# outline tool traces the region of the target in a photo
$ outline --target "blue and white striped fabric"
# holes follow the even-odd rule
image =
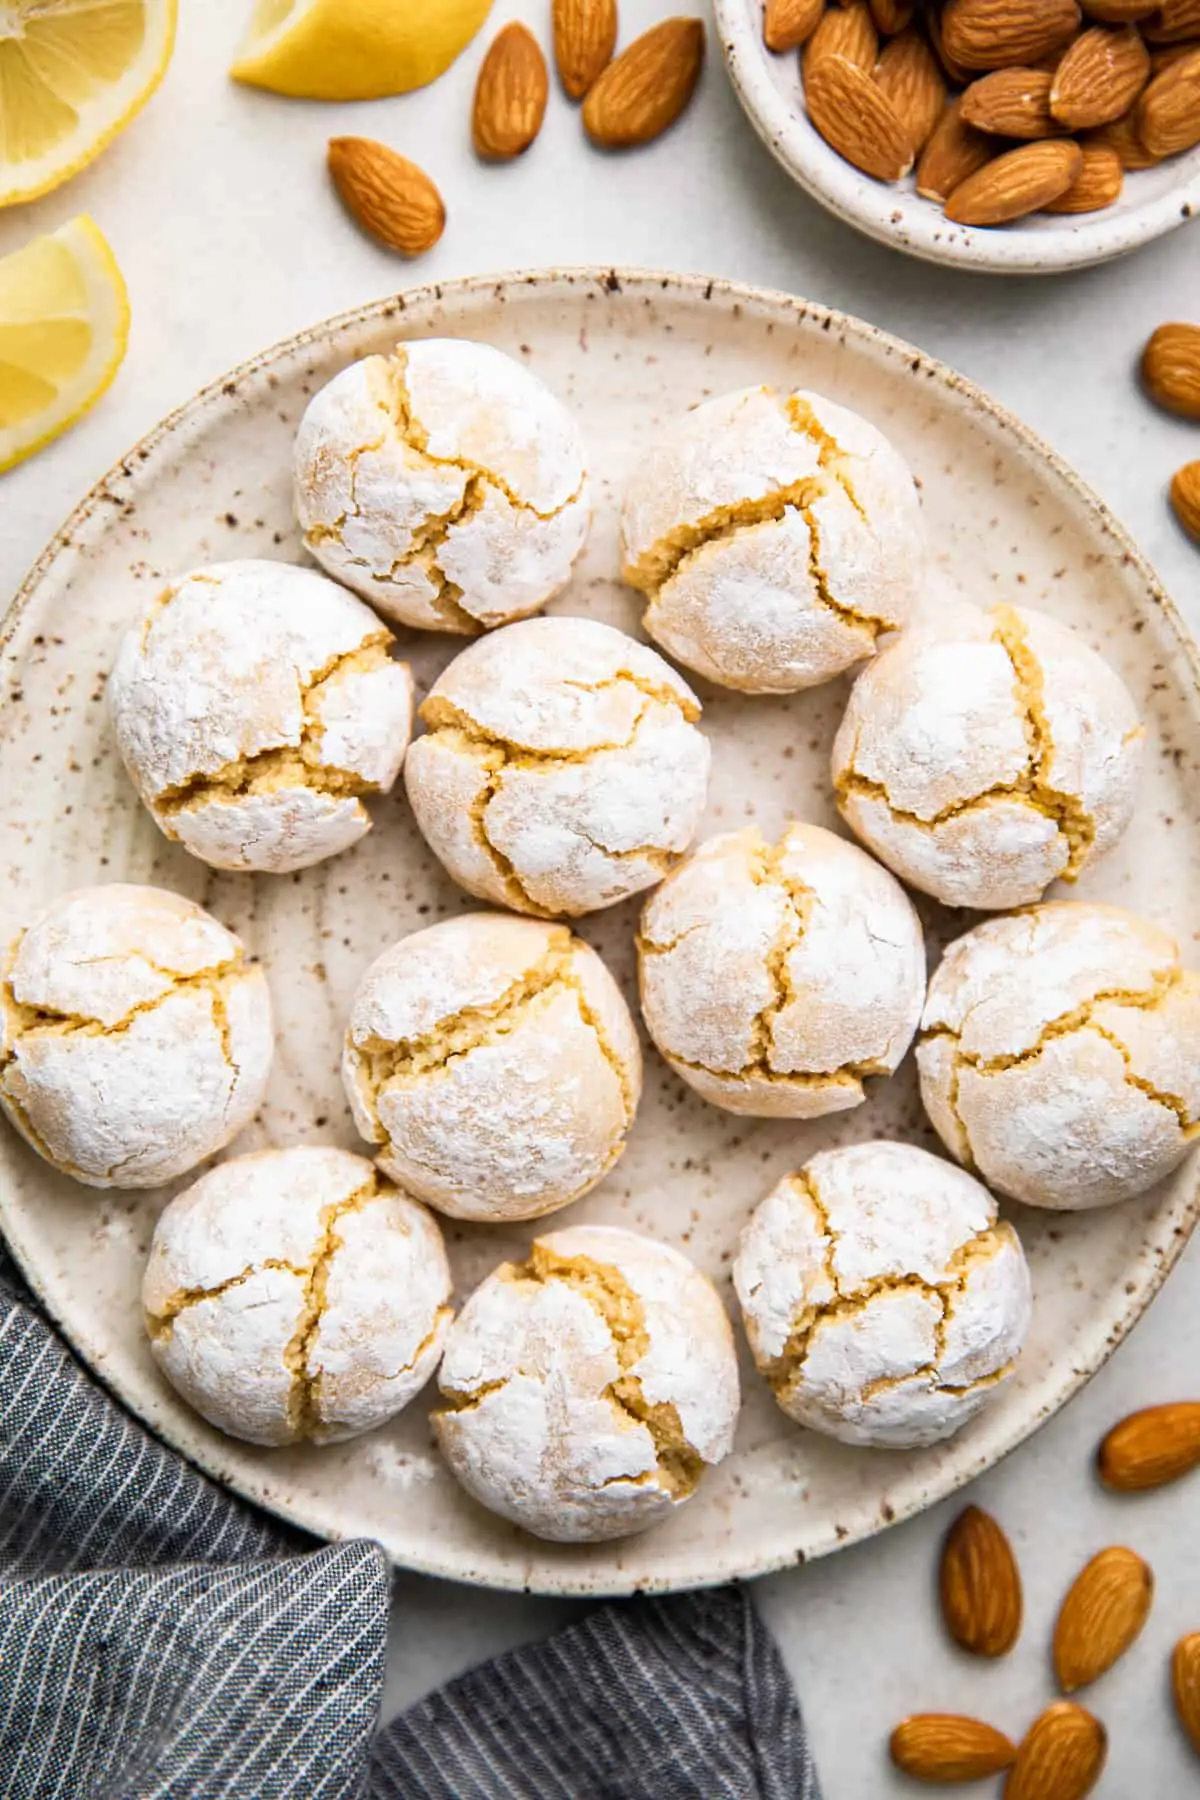
[[[544,1643],[503,1656],[433,1694],[380,1732],[377,1724],[384,1669],[390,1574],[381,1549],[364,1541],[314,1549],[226,1495],[148,1436],[91,1382],[37,1311],[0,1252],[0,1797],[9,1800],[527,1800],[820,1800],[798,1707],[778,1652],[741,1590],[729,1589],[603,1608]]]

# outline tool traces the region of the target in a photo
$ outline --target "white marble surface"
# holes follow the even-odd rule
[[[975,378],[1038,429],[1106,497],[1156,563],[1167,585],[1200,629],[1200,555],[1173,526],[1162,492],[1173,468],[1200,452],[1200,430],[1154,412],[1131,376],[1140,343],[1163,317],[1200,317],[1200,230],[1186,228],[1120,264],[1048,282],[972,277],[913,263],[856,237],[793,190],[739,114],[713,45],[701,93],[682,125],[651,149],[616,160],[589,151],[572,110],[554,93],[541,140],[515,167],[483,168],[472,159],[466,122],[482,41],[431,91],[346,108],[289,102],[232,86],[223,74],[250,0],[181,0],[181,33],[169,79],[146,113],[91,171],[39,204],[0,216],[0,254],[86,208],[109,236],[128,278],[135,319],[129,357],[111,394],[73,434],[0,482],[0,588],[7,595],[74,502],[141,432],[232,363],[323,316],[417,280],[521,266],[597,261],[694,270],[778,286],[852,311],[915,342]],[[1047,1642],[1055,1605],[1073,1569],[1105,1542],[1127,1541],[1148,1557],[1158,1574],[1158,1602],[1139,1647],[1092,1692],[1114,1742],[1101,1796],[1177,1800],[1200,1789],[1200,1769],[1170,1719],[1165,1659],[1176,1637],[1200,1626],[1200,1542],[1195,1531],[1196,1484],[1123,1503],[1101,1493],[1090,1476],[1090,1455],[1105,1426],[1132,1406],[1200,1391],[1200,1244],[1195,1245],[1132,1340],[1070,1408],[972,1492],[1010,1528],[1026,1576],[1027,1624],[1021,1644],[1001,1668],[976,1665],[949,1650],[932,1603],[936,1544],[959,1501],[825,1563],[765,1579],[756,1592],[796,1677],[809,1718],[828,1800],[863,1800],[915,1791],[889,1773],[883,1752],[888,1729],[908,1709],[972,1710],[1016,1733],[1050,1695]],[[388,1705],[392,1710],[479,1657],[552,1628],[572,1607],[399,1578]],[[343,130],[381,137],[425,163],[444,189],[451,221],[440,246],[411,271],[357,235],[342,214],[322,174],[325,138]],[[549,0],[497,0],[493,23],[520,16],[544,32]],[[674,10],[671,0],[621,0],[626,33]]]

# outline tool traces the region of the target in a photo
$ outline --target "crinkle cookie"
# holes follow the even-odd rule
[[[754,827],[709,839],[651,895],[644,909],[638,943],[643,1016],[656,1046],[673,1069],[708,1101],[738,1113],[806,1119],[856,1106],[865,1098],[864,1079],[894,1073],[916,1030],[924,998],[925,962],[921,923],[895,878],[856,846],[817,826],[793,823],[773,845]]]
[[[701,705],[661,656],[606,624],[575,617],[550,617],[510,626],[463,651],[444,672],[419,710],[428,731],[414,741],[406,765],[406,784],[418,826],[447,871],[466,891],[523,913],[576,915],[608,906],[659,881],[692,841],[706,800],[710,747],[697,726]]]
[[[187,1402],[217,1429],[255,1444],[280,1445],[308,1439],[322,1444],[348,1438],[382,1424],[407,1404],[428,1380],[437,1365],[449,1319],[450,1275],[440,1232],[428,1210],[378,1176],[369,1161],[332,1147],[298,1146],[234,1158],[204,1176],[169,1204],[156,1224],[141,1294],[152,1352],[162,1372]]]
[[[499,914],[477,913],[456,917],[402,939],[369,967],[358,986],[345,1039],[343,1074],[357,1129],[375,1146],[380,1166],[422,1200],[453,1216],[483,1221],[531,1218],[561,1208],[593,1187],[615,1164],[625,1147],[641,1091],[641,1059],[635,1028],[620,990],[598,955],[564,926]]]
[[[565,585],[588,529],[585,458],[579,431],[567,409],[533,373],[490,345],[462,339],[427,339],[399,345],[390,356],[371,356],[342,370],[309,403],[295,445],[295,501],[305,545],[322,566],[392,619],[420,628],[472,635],[537,611]]]
[[[138,793],[164,834],[213,867],[279,873],[309,866],[352,845],[371,828],[361,796],[390,790],[400,770],[411,731],[413,688],[409,667],[388,655],[394,639],[366,605],[316,572],[282,563],[250,559],[200,568],[166,585],[123,639],[108,686],[109,705],[121,756]]]
[[[1200,1134],[1200,974],[1182,967],[1178,945],[1168,933],[1122,909],[1094,903],[1057,902],[986,922],[950,944],[930,983],[917,1056],[924,1108],[949,1150],[990,1185],[1030,1205],[1073,1210],[1105,1205],[1142,1193],[1174,1169]]]
[[[19,1132],[52,1166],[93,1187],[144,1188],[168,1182],[223,1147],[248,1124],[264,1096],[273,1052],[272,1013],[262,968],[248,962],[242,942],[198,906],[171,892],[142,886],[114,884],[70,892],[42,911],[11,945],[0,981],[0,1103]]]
[[[984,612],[958,608],[938,624],[914,627],[887,648],[856,680],[833,750],[832,773],[840,811],[857,836],[903,880],[949,905],[999,911],[1036,901],[1056,877],[1071,881],[1120,838],[1133,815],[1144,735],[1133,701],[1118,675],[1071,629],[1032,609],[1001,605]]]
[[[924,534],[914,479],[884,435],[859,415],[814,393],[757,387],[707,400],[669,427],[631,476],[621,516],[624,578],[648,598],[644,628],[676,660],[718,684],[752,693],[787,693],[826,681],[873,655],[880,635],[910,620],[924,575]]]
[[[433,1415],[440,1447],[454,1475],[480,1503],[541,1537],[564,1542],[602,1540],[644,1529],[664,1518],[693,1493],[707,1468],[721,1460],[732,1447],[739,1402],[737,1361],[729,1321],[712,1283],[675,1249],[623,1229],[576,1226],[535,1240],[527,1263],[500,1265],[469,1298],[448,1334],[439,1380],[445,1409]]]
[[[932,1444],[960,1430],[1010,1378],[1031,1320],[1031,1283],[1023,1251],[1013,1227],[998,1219],[995,1199],[976,1179],[916,1146],[878,1140],[816,1154],[798,1173],[785,1177],[755,1211],[743,1233],[732,1276],[754,1358],[784,1411],[802,1424],[854,1445],[905,1448]]]

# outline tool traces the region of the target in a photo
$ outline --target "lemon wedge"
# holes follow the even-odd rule
[[[129,310],[125,283],[106,240],[91,219],[81,214],[50,235],[37,237],[0,262],[0,472],[29,456],[76,421],[107,389],[123,358],[128,337]]]
[[[177,0],[0,0],[0,206],[26,201],[59,185],[87,164],[121,131],[158,85],[168,64],[174,40]]]
[[[490,8],[491,0],[257,0],[247,32],[230,71],[236,80],[290,96],[332,101],[380,98],[430,84],[450,65],[479,29]]]

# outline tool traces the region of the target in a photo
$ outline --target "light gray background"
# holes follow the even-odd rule
[[[1200,628],[1200,554],[1173,525],[1163,494],[1172,469],[1200,453],[1200,429],[1156,413],[1139,393],[1132,371],[1140,344],[1163,318],[1200,318],[1200,230],[1186,228],[1115,266],[1043,281],[975,277],[922,265],[860,239],[796,191],[759,146],[727,84],[711,32],[709,63],[698,98],[679,127],[647,151],[606,159],[587,147],[574,112],[555,91],[539,143],[514,167],[484,168],[471,155],[467,122],[475,73],[492,30],[510,16],[524,18],[546,40],[549,0],[499,0],[481,38],[434,88],[412,96],[343,108],[288,101],[231,85],[224,73],[250,0],[185,0],[173,69],[147,111],[92,169],[40,203],[0,215],[0,253],[86,209],[107,233],[128,279],[135,321],[127,360],[110,395],[71,435],[0,481],[0,590],[6,600],[43,544],[93,481],[164,413],[238,360],[314,321],[412,282],[519,266],[595,262],[694,270],[775,286],[848,310],[910,340],[974,378],[1043,434],[1105,497],[1148,553],[1194,626]],[[1150,1559],[1158,1579],[1158,1603],[1138,1648],[1091,1693],[1114,1744],[1100,1795],[1178,1800],[1200,1788],[1200,1771],[1172,1720],[1167,1693],[1168,1648],[1186,1630],[1200,1629],[1200,1539],[1195,1528],[1197,1484],[1120,1502],[1094,1485],[1090,1457],[1105,1427],[1135,1405],[1200,1393],[1200,1243],[1195,1245],[1134,1337],[1070,1408],[971,1492],[1010,1530],[1026,1580],[1027,1624],[1018,1650],[998,1668],[953,1653],[938,1626],[933,1588],[937,1541],[962,1502],[957,1499],[867,1545],[757,1584],[756,1595],[786,1654],[808,1715],[828,1800],[868,1800],[915,1791],[889,1772],[884,1749],[889,1728],[910,1709],[975,1711],[1016,1734],[1050,1695],[1047,1642],[1057,1601],[1075,1568],[1105,1542],[1129,1542]],[[387,1709],[397,1708],[481,1656],[552,1629],[576,1607],[399,1577]],[[324,142],[337,131],[378,136],[422,162],[442,186],[451,217],[441,244],[410,268],[356,234],[323,176]],[[672,0],[621,0],[624,39],[672,10]]]

